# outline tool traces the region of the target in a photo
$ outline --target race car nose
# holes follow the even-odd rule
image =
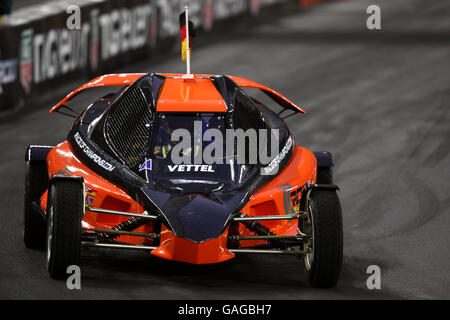
[[[230,215],[238,209],[246,194],[245,192],[238,192],[225,194],[218,192],[209,195],[199,194],[170,195],[166,193],[145,188],[144,192],[161,210],[166,219],[170,226],[168,226],[177,237],[184,238],[192,241],[198,243],[219,237],[223,232]]]

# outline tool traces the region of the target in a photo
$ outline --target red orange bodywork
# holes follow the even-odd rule
[[[210,79],[202,78],[187,79],[173,78],[166,78],[159,97],[156,112],[185,112],[189,111],[204,112],[227,112],[226,104]]]
[[[92,200],[91,206],[105,209],[137,213],[142,213],[144,210],[142,206],[126,193],[118,187],[95,173],[80,161],[73,152],[69,143],[65,141],[54,148],[50,151],[47,157],[47,165],[49,177],[53,175],[60,174],[80,176],[84,177],[85,186],[96,193]],[[82,227],[87,228],[110,228],[127,219],[125,217],[111,215],[94,213],[86,209],[86,214],[82,221]],[[119,241],[135,244],[142,244],[142,239],[130,236],[121,236]],[[41,207],[46,211],[47,203],[47,192],[45,192],[41,198]],[[151,226],[145,225],[135,231],[139,232],[152,232]]]
[[[313,152],[295,145],[291,160],[275,178],[255,191],[241,212],[249,216],[282,215],[295,213],[298,209],[295,204],[301,195],[302,187],[308,183],[316,183],[317,163]],[[136,213],[144,212],[142,205],[119,187],[101,177],[86,166],[76,156],[66,140],[52,149],[47,157],[48,177],[58,174],[82,176],[88,191],[86,200],[92,207]],[[157,112],[185,111],[227,112],[226,107],[222,98],[209,79],[210,75],[195,75],[194,79],[183,79],[181,74],[162,74],[168,77],[160,94]],[[150,253],[165,259],[197,264],[217,263],[231,259],[235,256],[227,248],[228,228],[220,237],[200,243],[196,243],[176,236],[163,225],[161,232],[160,245]],[[99,77],[87,83],[74,91],[51,109],[52,113],[79,92],[88,88],[112,85],[129,85],[145,74],[118,74]],[[110,228],[124,221],[126,217],[91,212],[87,209],[82,222],[82,228]],[[297,219],[283,220],[262,221],[275,235],[295,235],[297,231]],[[256,88],[269,91],[291,104],[301,112],[305,112],[280,94],[271,89],[252,81],[237,77],[231,77],[239,86]],[[120,236],[117,240],[131,244],[152,244],[152,239],[130,236]],[[266,241],[242,240],[241,247],[248,247],[266,243]],[[240,223],[238,232],[240,236],[255,235]],[[144,225],[135,231],[149,233],[153,232],[152,225]],[[40,205],[45,211],[47,206],[47,190],[41,197]]]
[[[69,101],[75,96],[84,90],[91,88],[109,86],[119,86],[130,85],[134,82],[141,77],[145,75],[145,73],[132,73],[128,74],[109,74],[100,76],[84,84],[75,90],[70,93],[62,100],[55,105],[50,111],[50,114],[54,112]]]
[[[229,251],[226,246],[227,242],[228,230],[225,230],[223,234],[220,237],[199,243],[195,243],[191,241],[176,236],[163,225],[161,232],[161,239],[159,247],[151,251],[152,255],[169,260],[173,260],[195,264],[207,264],[223,262],[234,258],[234,254]]]
[[[209,78],[215,75],[197,74],[193,75],[193,78],[183,78],[183,74],[178,74],[162,73],[167,79],[159,99],[163,99],[158,104],[159,111],[175,111],[182,112],[187,110],[201,112],[226,112],[226,107],[221,96],[214,88],[213,84],[205,78]],[[128,74],[109,74],[98,77],[86,83],[73,91],[62,100],[55,105],[50,111],[51,114],[68,102],[75,96],[84,90],[95,87],[114,86],[129,86],[146,73],[130,73]],[[306,113],[303,109],[278,92],[257,82],[240,77],[233,76],[229,76],[239,87],[256,88],[269,93],[275,96],[302,113]],[[195,110],[188,108],[193,106]],[[201,91],[201,97],[198,95]]]
[[[255,192],[241,212],[250,216],[257,216],[293,213],[296,208],[288,204],[295,200],[291,194],[298,190],[299,192],[294,194],[295,198],[301,196],[301,187],[308,182],[315,182],[316,174],[316,159],[311,151],[296,145],[291,161],[278,176]],[[143,207],[125,192],[115,185],[99,176],[86,166],[76,157],[67,140],[51,150],[47,158],[48,173],[50,177],[61,172],[68,175],[83,176],[86,187],[94,191],[95,195],[92,200],[91,206],[99,208],[137,213],[143,213]],[[163,226],[161,233],[161,245],[150,253],[162,258],[197,264],[217,263],[231,259],[235,255],[226,249],[227,230],[218,238],[200,243],[196,243],[176,236],[169,230]],[[96,213],[87,210],[82,222],[82,228],[110,228],[124,221],[126,217]],[[295,219],[290,221],[284,220],[262,221],[273,233],[280,235],[292,235],[296,234],[297,223]],[[153,240],[130,236],[119,236],[119,241],[131,244],[151,244]],[[240,247],[248,247],[265,243],[265,241],[243,240]],[[145,225],[135,231],[138,232],[152,233],[153,229],[151,225]],[[255,235],[240,224],[239,236]],[[41,196],[41,207],[46,211],[47,201],[47,191]]]
[[[240,77],[233,76],[229,76],[232,80],[236,82],[237,85],[241,87],[254,88],[259,89],[263,91],[273,95],[277,97],[286,103],[302,113],[307,113],[303,109],[291,101],[280,93],[270,88],[260,84],[254,81]]]

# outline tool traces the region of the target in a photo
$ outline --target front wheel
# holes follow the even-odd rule
[[[308,219],[302,222],[298,229],[305,233],[311,235],[310,240],[305,243],[305,248],[311,252],[304,257],[304,262],[307,280],[312,287],[327,288],[332,287],[336,285],[341,271],[343,252],[343,233],[341,208],[339,199],[335,190],[324,190],[316,189],[311,191],[307,211],[308,215]]]
[[[83,184],[76,180],[57,180],[50,183],[47,211],[47,235],[46,258],[48,272],[52,278],[63,278],[67,276],[66,272],[69,265],[79,265],[80,257],[80,249],[81,221],[83,214],[84,199]]]

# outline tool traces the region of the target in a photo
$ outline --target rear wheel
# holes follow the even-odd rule
[[[341,271],[343,251],[343,237],[341,208],[339,199],[335,190],[324,190],[316,189],[311,191],[310,199],[307,210],[308,214],[308,219],[301,222],[299,227],[302,232],[312,236],[309,241],[305,242],[304,249],[308,249],[312,253],[305,255],[304,262],[307,280],[312,287],[328,288],[336,285]]]
[[[80,248],[81,220],[83,215],[84,197],[82,184],[78,181],[74,180],[57,180],[50,183],[47,211],[47,237],[46,256],[47,268],[52,278],[63,278],[67,276],[66,272],[69,265],[79,265],[80,257]]]
[[[47,169],[45,161],[27,161],[26,164],[25,187],[24,196],[24,229],[23,233],[24,239],[24,243],[27,248],[37,249],[41,249],[45,248],[45,234],[46,236],[45,219],[41,214],[33,209],[32,202],[38,200],[46,190],[48,185]]]

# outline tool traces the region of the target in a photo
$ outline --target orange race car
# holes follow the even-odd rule
[[[226,261],[241,253],[268,254],[288,254],[303,258],[308,281],[314,287],[328,287],[336,285],[341,270],[343,246],[341,207],[332,178],[333,160],[328,152],[312,152],[295,144],[293,136],[281,117],[284,112],[290,114],[305,113],[302,109],[274,90],[244,78],[214,75],[150,74],[111,74],[96,78],[71,93],[50,111],[63,113],[67,102],[84,89],[107,86],[122,86],[118,92],[109,94],[89,105],[76,119],[65,141],[54,147],[31,145],[26,152],[26,180],[24,214],[24,241],[28,248],[46,248],[47,269],[53,278],[64,277],[68,266],[80,264],[80,246],[145,250],[160,258],[195,264],[208,264]],[[279,114],[246,93],[243,88],[257,88],[282,108]],[[269,147],[276,152],[267,157]]]

